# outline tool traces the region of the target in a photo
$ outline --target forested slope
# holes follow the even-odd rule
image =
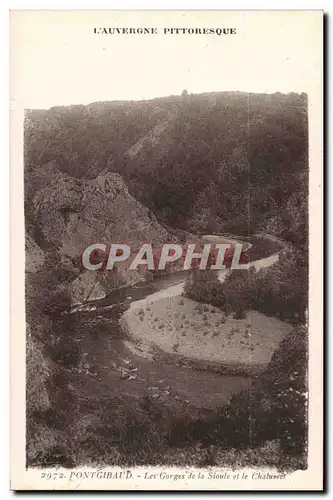
[[[208,94],[173,96],[145,101],[96,103],[86,106],[57,107],[44,111],[29,111],[27,117],[26,138],[26,158],[27,172],[56,158],[58,169],[76,178],[95,178],[100,172],[113,171],[122,175],[132,195],[150,208],[157,217],[175,227],[197,231],[226,231],[245,234],[279,222],[279,230],[290,231],[290,224],[287,205],[301,205],[307,189],[307,98],[305,94],[251,94],[240,92],[222,92]]]

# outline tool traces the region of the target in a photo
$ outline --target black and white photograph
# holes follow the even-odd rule
[[[309,269],[311,231],[320,229],[322,221],[315,210],[320,206],[322,165],[320,149],[322,54],[322,12],[318,11],[137,11],[13,11],[11,21],[13,109],[21,110],[22,164],[16,171],[23,187],[15,199],[21,203],[20,227],[24,267],[20,281],[23,303],[17,309],[15,340],[24,348],[25,367],[21,417],[24,440],[14,446],[22,451],[22,474],[14,472],[19,489],[32,489],[27,474],[33,474],[36,489],[230,489],[322,489],[322,357],[322,324],[320,273],[312,280]],[[311,245],[312,269],[323,265],[320,238]],[[311,360],[317,371],[312,380],[309,368]],[[319,122],[314,141],[310,134]]]

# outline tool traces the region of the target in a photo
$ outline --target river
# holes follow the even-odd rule
[[[235,393],[250,387],[251,378],[237,375],[225,375],[165,364],[146,359],[133,353],[128,347],[119,323],[122,314],[129,307],[136,307],[144,300],[157,300],[164,294],[181,294],[188,271],[155,278],[152,282],[143,282],[131,287],[116,290],[103,299],[86,304],[76,312],[85,328],[78,336],[81,358],[84,362],[76,378],[73,382],[77,391],[88,397],[94,396],[103,397],[134,395],[138,397],[149,396],[170,405],[175,401],[189,407],[193,406],[210,409],[217,407],[228,402]],[[261,239],[255,242],[251,238],[256,258],[252,263],[257,268],[269,266],[278,259],[277,246],[271,255],[272,247],[266,248]],[[258,247],[262,242],[262,252]]]

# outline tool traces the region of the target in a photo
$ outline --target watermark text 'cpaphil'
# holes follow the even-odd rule
[[[137,270],[142,266],[146,266],[148,270],[163,271],[169,266],[174,266],[181,270],[188,270],[194,268],[200,270],[204,270],[209,269],[219,271],[227,268],[236,269],[248,269],[249,265],[246,261],[246,251],[242,243],[207,243],[203,245],[192,243],[185,245],[169,243],[156,247],[149,243],[143,244],[139,249],[132,249],[129,245],[119,243],[108,245],[100,243],[89,245],[82,254],[82,264],[85,269],[90,270],[112,270],[118,265],[122,265],[127,267],[131,270]]]

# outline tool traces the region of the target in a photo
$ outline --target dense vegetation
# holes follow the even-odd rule
[[[278,262],[267,269],[262,269],[257,272],[251,266],[249,271],[245,270],[234,270],[230,272],[222,283],[217,278],[217,273],[213,271],[198,272],[194,270],[187,281],[185,287],[185,294],[194,300],[214,305],[219,308],[227,314],[234,314],[237,319],[244,318],[247,312],[253,308],[269,316],[276,316],[283,320],[295,323],[305,322],[308,296],[307,269],[304,257],[294,246],[280,253]]]
[[[307,99],[305,94],[254,94],[226,92],[163,98],[139,102],[96,103],[88,106],[57,107],[46,111],[35,111],[28,114],[26,132],[26,172],[56,159],[57,168],[71,176],[92,178],[105,169],[118,172],[123,176],[132,194],[146,205],[161,219],[176,227],[190,229],[195,232],[221,230],[236,233],[250,234],[271,219],[278,219],[285,234],[290,230],[290,212],[295,206],[300,207],[307,183]],[[140,141],[141,147],[132,153],[130,148]]]

